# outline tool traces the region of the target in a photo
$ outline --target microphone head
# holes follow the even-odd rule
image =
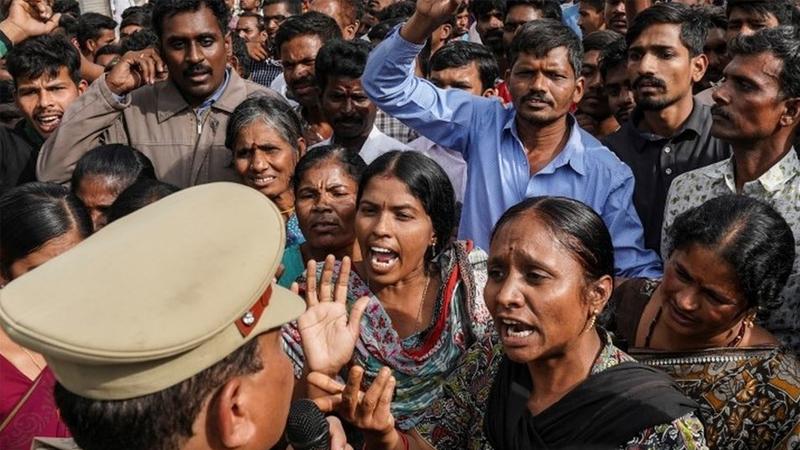
[[[286,429],[286,438],[288,442],[294,448],[299,450],[312,449],[329,449],[329,425],[324,415],[313,401],[309,399],[301,399],[293,402],[290,409]]]

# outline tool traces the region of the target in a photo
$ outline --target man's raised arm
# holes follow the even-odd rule
[[[426,80],[414,76],[414,61],[431,33],[451,16],[460,2],[453,0],[418,0],[415,12],[399,31],[394,31],[371,53],[362,78],[362,84],[368,95],[381,110],[398,119],[416,131],[442,146],[464,153],[468,145],[471,126],[478,122],[473,116],[480,110],[490,110],[490,108],[476,108],[477,105],[492,104],[492,100],[474,96],[457,89],[441,90]]]

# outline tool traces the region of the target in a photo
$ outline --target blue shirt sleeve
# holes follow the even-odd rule
[[[442,90],[436,87],[427,80],[414,76],[414,61],[423,46],[411,43],[400,37],[399,27],[371,52],[362,77],[362,85],[370,98],[380,109],[441,146],[458,151],[467,158],[471,130],[482,120],[474,117],[477,112],[495,114],[495,108],[502,108],[499,102],[470,94],[457,89]],[[485,104],[491,106],[482,108]]]
[[[618,276],[628,277],[661,278],[662,268],[661,261],[657,254],[644,246],[644,238],[642,225],[633,203],[634,178],[629,168],[617,187],[611,191],[601,214],[602,218],[609,230],[613,243],[615,253],[614,257]]]

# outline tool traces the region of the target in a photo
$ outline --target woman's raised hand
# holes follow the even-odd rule
[[[298,327],[302,342],[303,350],[308,371],[314,371],[333,376],[350,361],[360,330],[360,321],[369,300],[366,296],[358,299],[352,307],[349,319],[347,313],[347,301],[348,283],[351,267],[350,257],[345,257],[342,261],[338,277],[334,283],[334,268],[335,258],[331,254],[325,260],[319,284],[316,277],[317,263],[311,259],[307,265],[307,286],[305,296],[308,308],[298,319]],[[293,284],[293,290],[297,293],[297,287]]]
[[[323,412],[331,412],[336,411],[340,417],[360,429],[364,432],[368,447],[373,448],[394,448],[399,438],[398,433],[395,428],[395,420],[390,409],[396,383],[388,367],[383,367],[367,391],[362,393],[361,388],[364,371],[360,366],[353,366],[349,371],[347,384],[343,385],[329,376],[316,372],[309,373],[307,380],[309,384],[329,394],[313,400]]]

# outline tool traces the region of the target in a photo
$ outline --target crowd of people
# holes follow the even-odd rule
[[[9,450],[56,448],[153,450],[301,447],[284,434],[292,400],[309,398],[326,415],[327,449],[800,449],[800,87],[800,3],[793,0],[262,0],[156,0],[121,11],[121,20],[82,10],[77,0],[10,0],[0,6],[0,412],[0,449]]]

